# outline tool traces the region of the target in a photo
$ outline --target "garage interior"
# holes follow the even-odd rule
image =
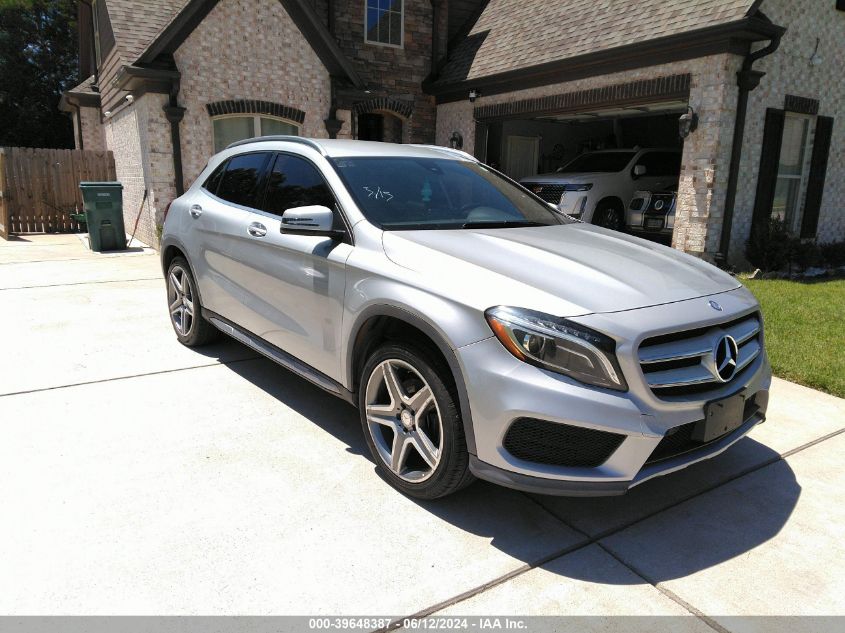
[[[678,133],[678,117],[687,111],[686,101],[676,101],[577,112],[547,113],[531,117],[525,116],[479,123],[476,151],[478,157],[516,180],[534,175],[553,172],[584,152],[599,150],[640,147],[683,148],[683,142]]]
[[[475,151],[478,158],[518,181],[531,176],[554,173],[585,152],[608,149],[667,148],[683,150],[683,140],[679,134],[679,117],[688,111],[688,100],[675,97],[646,103],[605,104],[601,107],[575,109],[571,107],[560,111],[541,111],[534,114],[529,112],[477,121]],[[664,243],[671,243],[671,238],[664,235],[639,234],[643,237]]]

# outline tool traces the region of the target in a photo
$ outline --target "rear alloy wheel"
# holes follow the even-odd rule
[[[375,352],[366,363],[360,394],[362,422],[367,442],[380,471],[391,484],[402,491],[418,498],[431,499],[445,496],[465,486],[473,480],[468,468],[468,457],[462,423],[454,395],[440,377],[432,362],[420,351],[387,344]]]
[[[592,223],[599,226],[620,232],[624,230],[624,221],[622,209],[612,203],[600,203],[597,207],[594,213]]]
[[[167,274],[167,296],[171,323],[180,342],[189,347],[199,346],[209,342],[216,337],[217,331],[201,314],[201,308],[195,282],[186,261],[182,257],[177,257],[172,261]]]

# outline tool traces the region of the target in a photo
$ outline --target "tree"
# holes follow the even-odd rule
[[[73,126],[70,118],[58,110],[59,101],[63,92],[78,83],[76,8],[75,0],[0,0],[0,146],[74,148]]]

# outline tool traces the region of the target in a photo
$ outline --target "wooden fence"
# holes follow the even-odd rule
[[[0,148],[0,237],[8,239],[9,235],[20,233],[61,232],[78,232],[83,228],[70,217],[71,213],[82,210],[82,200],[79,185],[80,181],[114,181],[116,177],[112,152],[54,149]]]

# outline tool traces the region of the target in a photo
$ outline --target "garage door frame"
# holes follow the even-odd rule
[[[489,123],[501,120],[583,112],[594,110],[679,100],[688,101],[690,93],[691,74],[680,74],[605,86],[598,88],[568,92],[514,101],[505,101],[498,103],[474,107],[474,119],[480,123]]]

